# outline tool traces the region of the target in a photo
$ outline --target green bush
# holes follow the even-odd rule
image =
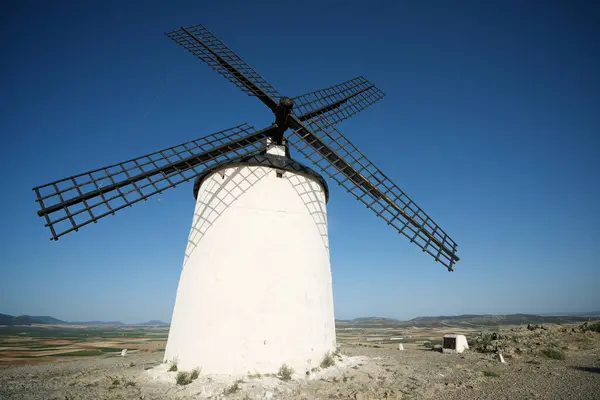
[[[192,370],[190,377],[193,380],[197,379],[199,376],[200,372],[199,368],[196,368]]]
[[[600,333],[600,321],[596,321],[596,322],[589,323],[591,322],[586,322],[580,326],[580,327],[583,332],[590,331],[598,333]]]
[[[543,354],[552,359],[560,360],[564,360],[566,358],[565,354],[563,350],[557,347],[551,347],[543,351]]]
[[[285,364],[283,364],[280,368],[277,375],[280,379],[284,381],[290,381],[294,370]]]
[[[497,351],[497,346],[494,346],[493,343],[494,340],[498,340],[500,336],[495,332],[485,332],[479,334],[471,341],[469,341],[469,344],[475,351],[483,353],[492,353]]]
[[[177,364],[176,362],[172,362],[168,370],[170,372],[176,372],[178,369]]]
[[[179,385],[186,385],[191,383],[192,381],[191,374],[187,372],[179,371],[176,377],[176,383]]]
[[[327,353],[322,360],[320,364],[320,367],[324,369],[332,366],[335,364],[335,360],[334,359],[330,353]]]
[[[223,394],[227,396],[233,394],[237,392],[241,389],[239,385],[239,383],[243,382],[243,380],[239,379],[232,385],[224,389]]]

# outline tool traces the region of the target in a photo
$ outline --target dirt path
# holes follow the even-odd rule
[[[405,351],[364,347],[342,346],[343,359],[334,366],[307,376],[304,371],[297,372],[291,381],[285,382],[275,377],[245,377],[238,383],[217,378],[201,376],[186,387],[175,385],[175,372],[165,373],[165,366],[161,364],[162,353],[141,352],[122,357],[114,355],[23,366],[0,367],[0,399],[61,399],[215,399],[387,399],[600,399],[600,354],[597,350],[568,352],[566,360],[553,360],[541,357],[534,358],[532,363],[524,359],[501,364],[490,355],[467,353],[460,355],[443,354],[407,345]]]

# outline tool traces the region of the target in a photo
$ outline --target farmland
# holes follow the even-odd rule
[[[112,356],[127,348],[129,353],[144,352],[163,352],[169,328],[110,327],[62,326],[33,326],[12,326],[0,328],[0,365],[30,364],[59,361],[63,358],[73,359],[94,356],[103,357]]]

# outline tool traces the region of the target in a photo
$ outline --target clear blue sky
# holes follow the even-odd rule
[[[247,96],[162,34],[183,25],[203,23],[282,92],[291,97],[364,74],[387,94],[387,98],[338,127],[458,242],[461,260],[450,274],[332,183],[329,216],[334,298],[337,318],[380,316],[403,318],[439,314],[585,311],[600,309],[599,235],[600,213],[600,14],[597,2],[453,1],[402,2],[398,1],[210,2],[8,1],[0,17],[1,72],[0,103],[1,160],[0,313],[50,315],[66,320],[115,319],[131,322],[153,319],[170,319],[194,204],[191,184],[176,189],[53,242],[37,213],[32,186],[141,155],[245,122],[261,127],[273,119],[261,102]]]

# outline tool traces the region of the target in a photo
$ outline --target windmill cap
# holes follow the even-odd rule
[[[198,192],[201,185],[207,177],[220,170],[237,166],[262,166],[272,168],[278,170],[291,172],[312,178],[320,184],[325,194],[325,201],[327,202],[329,198],[329,189],[326,181],[322,176],[312,169],[288,157],[284,157],[263,153],[243,157],[215,165],[207,169],[197,176],[195,180],[193,189],[194,193],[194,198],[197,199]]]

